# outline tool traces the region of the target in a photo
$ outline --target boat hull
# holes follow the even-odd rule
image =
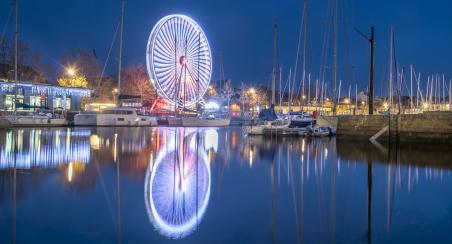
[[[157,126],[157,119],[153,117],[149,116],[124,115],[99,114],[77,114],[74,118],[74,125],[77,126],[128,126],[132,127],[139,126]]]
[[[230,119],[212,119],[194,118],[181,118],[182,126],[187,127],[225,127],[230,125]]]
[[[243,127],[244,129],[244,134],[249,135],[264,135],[264,129],[269,126],[265,125],[250,125],[252,126],[247,126]]]
[[[45,116],[13,116],[9,117],[3,118],[3,120],[8,121],[11,126],[16,127],[54,127],[63,126],[67,125],[67,120],[63,118],[52,118]]]
[[[264,129],[264,135],[268,135],[289,136],[301,136],[306,134],[307,132],[307,128],[301,128],[283,127],[269,127]]]
[[[9,120],[2,118],[0,118],[0,129],[3,129],[12,127],[12,125],[9,121]]]
[[[182,120],[179,118],[169,117],[171,118],[167,118],[168,127],[169,126],[175,127],[182,126]]]

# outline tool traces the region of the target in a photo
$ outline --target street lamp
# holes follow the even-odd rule
[[[116,100],[117,96],[118,92],[119,92],[118,88],[114,88],[113,91],[112,91],[115,103],[117,103],[117,98]]]
[[[66,68],[66,71],[67,75],[72,77],[75,76],[76,72],[76,70],[72,67],[70,66]]]

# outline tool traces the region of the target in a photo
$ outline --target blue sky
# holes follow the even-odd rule
[[[301,16],[303,1],[287,0],[283,1],[271,0],[254,1],[232,0],[227,1],[171,0],[130,0],[126,2],[125,31],[125,65],[135,62],[145,63],[145,49],[149,33],[155,23],[165,15],[176,13],[187,14],[196,20],[204,29],[209,39],[214,59],[214,70],[213,79],[217,77],[219,52],[223,54],[225,74],[237,84],[244,82],[255,84],[269,84],[272,62],[272,27],[274,22],[278,23],[279,61],[283,69],[283,75],[287,76],[289,67],[294,66],[298,28]],[[356,83],[364,90],[368,79],[369,45],[352,29],[356,27],[367,33],[371,25],[376,26],[376,94],[380,95],[380,90],[386,86],[388,52],[389,46],[389,29],[392,24],[396,31],[396,46],[397,58],[401,65],[407,67],[412,63],[421,74],[445,73],[447,77],[452,77],[450,57],[452,57],[452,28],[451,1],[443,0],[426,1],[422,0],[359,0],[340,0],[341,4],[339,31],[339,77],[344,80],[343,87]],[[56,0],[20,0],[20,38],[28,42],[32,47],[40,50],[44,55],[45,61],[57,69],[61,69],[58,60],[66,53],[74,49],[96,49],[100,59],[104,62],[119,17],[120,1],[94,0],[62,1]],[[314,78],[319,74],[323,38],[326,21],[326,13],[331,0],[308,1],[309,11],[307,66]],[[0,25],[2,31],[12,7],[12,0],[0,1]],[[115,72],[115,63],[112,59],[109,66],[109,72]],[[12,21],[6,31],[8,36],[12,35]]]

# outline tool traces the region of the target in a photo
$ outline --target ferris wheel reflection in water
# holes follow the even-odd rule
[[[159,151],[155,160],[151,159],[146,175],[145,182],[145,203],[150,221],[159,233],[169,238],[182,238],[188,236],[196,230],[200,223],[205,213],[209,202],[211,183],[211,174],[208,153],[209,150],[216,150],[218,142],[218,136],[216,131],[212,129],[205,130],[185,128],[177,128],[173,129],[162,129],[162,140],[164,144]]]

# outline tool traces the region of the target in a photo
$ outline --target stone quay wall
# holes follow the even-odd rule
[[[360,138],[369,138],[386,126],[390,124],[390,128],[391,138],[397,138],[404,140],[431,139],[438,139],[452,141],[452,112],[427,112],[420,114],[413,114],[391,115],[390,119],[388,115],[369,115],[347,116],[342,116],[338,117],[337,131],[336,132],[339,137]],[[379,138],[384,139],[389,139],[388,131]]]

